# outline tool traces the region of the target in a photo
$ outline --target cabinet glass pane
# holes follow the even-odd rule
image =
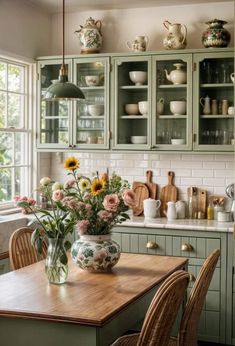
[[[143,145],[148,143],[148,124],[150,116],[149,95],[148,66],[148,61],[118,61],[117,66],[116,93],[117,99],[116,110],[117,132],[116,130],[117,140],[116,138],[117,144],[130,144],[133,148],[137,145]]]
[[[69,129],[69,101],[44,101],[43,96],[47,88],[53,83],[58,82],[59,71],[61,66],[61,62],[60,64],[56,64],[46,65],[41,68],[41,98],[40,121],[40,144],[61,144],[67,145],[69,137],[68,133]],[[69,65],[66,65],[67,70]]]
[[[77,102],[76,115],[76,143],[89,145],[100,144],[104,144],[104,134],[106,130],[106,118],[108,115],[106,103],[106,93],[107,87],[105,84],[106,67],[105,62],[101,60],[99,61],[92,60],[91,62],[77,62],[76,66],[77,82],[85,96],[85,100]]]
[[[232,57],[230,58],[205,58],[199,62],[199,121],[199,145],[203,145],[207,146],[216,145],[222,148],[227,145],[234,145],[234,115],[227,109],[234,105],[234,90],[232,81],[230,77],[231,74],[234,70],[234,61]]]
[[[154,96],[156,100],[152,116],[156,118],[156,145],[170,145],[169,149],[174,146],[175,149],[186,145],[187,143],[188,117],[190,116],[188,113],[188,86],[187,75],[188,66],[187,62],[182,59],[167,60],[156,61],[155,69],[156,73],[155,77],[156,93]]]

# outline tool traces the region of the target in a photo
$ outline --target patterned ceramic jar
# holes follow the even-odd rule
[[[120,247],[118,243],[111,239],[111,234],[105,235],[84,235],[74,242],[71,249],[71,254],[74,262],[82,269],[93,271],[106,271],[112,268],[118,261],[120,257]]]
[[[224,28],[223,27],[224,24],[227,24],[227,22],[222,20],[215,19],[207,22],[205,23],[210,26],[207,30],[203,32],[202,37],[202,41],[203,45],[207,48],[212,47],[227,47],[230,41],[230,33]]]

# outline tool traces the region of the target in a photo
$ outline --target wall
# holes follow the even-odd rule
[[[39,55],[46,55],[50,54],[50,44],[51,40],[50,36],[51,22],[50,16],[41,11],[36,7],[34,7],[24,0],[0,0],[0,49],[2,53],[6,52],[11,55],[16,55],[29,58],[35,58]]]
[[[226,20],[228,23],[225,27],[229,30],[232,35],[230,45],[233,46],[234,18],[234,1],[228,1],[228,2],[187,5],[182,6],[166,6],[147,8],[128,9],[124,10],[95,11],[70,13],[67,14],[65,19],[66,35],[66,54],[76,54],[80,53],[80,49],[78,37],[73,32],[79,29],[79,25],[84,25],[86,21],[90,16],[96,20],[102,20],[103,45],[102,52],[123,52],[128,51],[126,44],[126,40],[133,40],[136,35],[147,35],[150,40],[148,50],[163,50],[162,41],[167,33],[167,31],[163,25],[164,20],[168,20],[173,23],[181,23],[185,24],[188,30],[187,43],[187,48],[203,48],[201,41],[201,34],[208,26],[204,23],[215,18]],[[52,16],[52,54],[61,54],[61,27],[62,23],[61,14],[56,14]]]
[[[100,19],[103,24],[103,52],[127,52],[126,41],[131,40],[137,35],[146,34],[150,39],[149,50],[162,50],[162,39],[167,34],[162,22],[167,19],[171,22],[177,22],[184,23],[188,29],[188,43],[187,48],[202,48],[201,39],[201,33],[206,27],[205,22],[214,18],[224,19],[229,23],[226,27],[232,35],[230,46],[233,46],[234,16],[234,3],[230,1],[225,3],[213,3],[185,6],[171,6],[127,10],[93,11],[77,13],[70,13],[66,15],[66,54],[80,54],[78,38],[72,33],[79,28],[79,24],[84,25],[86,19],[91,15],[95,20]],[[126,153],[74,153],[70,153],[81,159],[81,172],[85,174],[97,171],[104,171],[108,167],[130,181],[136,180],[145,182],[145,172],[148,168],[153,170],[153,180],[161,187],[167,184],[167,172],[172,169],[176,174],[175,183],[179,189],[179,198],[187,200],[186,190],[189,185],[197,186],[205,189],[211,194],[220,194],[224,195],[225,187],[234,181],[234,155],[212,154],[184,154]],[[41,169],[40,176],[49,175],[56,180],[65,181],[66,173],[61,162],[57,162],[59,157],[54,154],[41,154]],[[61,15],[53,15],[52,20],[52,54],[61,54],[61,44],[60,40],[61,30]],[[63,159],[69,154],[63,154]]]

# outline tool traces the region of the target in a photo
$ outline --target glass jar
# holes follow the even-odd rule
[[[49,238],[48,241],[49,243],[45,265],[45,271],[47,275],[49,283],[54,284],[61,284],[65,282],[67,278],[68,274],[68,263],[67,265],[68,260],[65,248],[64,247],[64,237],[59,237],[61,238]]]

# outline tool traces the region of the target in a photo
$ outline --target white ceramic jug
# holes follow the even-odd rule
[[[181,49],[185,48],[187,43],[186,41],[187,29],[185,25],[183,24],[175,23],[173,24],[166,20],[166,21],[163,22],[163,24],[168,31],[168,33],[166,37],[165,37],[163,41],[163,45],[165,49]]]
[[[146,51],[146,50],[149,40],[148,36],[136,36],[132,44],[130,41],[127,41],[126,43],[128,48],[136,52]]]
[[[157,114],[159,115],[163,114],[164,110],[164,98],[159,98],[161,99],[157,100]]]
[[[200,100],[200,104],[202,105],[203,109],[203,114],[207,115],[211,114],[210,99],[210,97],[206,96],[205,98],[201,97]]]
[[[158,210],[161,204],[161,201],[159,200],[157,200],[149,198],[143,201],[144,209],[144,214],[145,218],[151,218],[149,219],[156,218],[158,215]]]
[[[176,207],[175,203],[176,202],[171,201],[167,202],[167,213],[165,210],[164,212],[167,217],[167,218],[169,221],[177,219]]]
[[[175,204],[176,208],[176,212],[178,220],[179,219],[184,219],[185,217],[185,202],[183,201],[177,201]]]

